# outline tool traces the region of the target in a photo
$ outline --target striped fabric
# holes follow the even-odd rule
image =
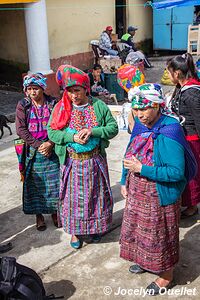
[[[169,270],[178,262],[179,256],[179,228],[180,206],[179,200],[176,204],[165,206],[160,206],[159,198],[156,187],[156,182],[151,181],[144,177],[139,176],[129,172],[127,179],[127,186],[128,196],[125,207],[122,225],[120,241],[120,257],[133,262],[139,265],[146,270],[156,273],[158,273]],[[141,134],[136,137],[130,145],[127,151],[126,158],[129,158],[133,155],[137,157],[144,165],[153,165],[153,141],[152,134]]]
[[[60,198],[59,204],[60,220],[64,230],[70,234],[75,235],[86,235],[106,232],[110,228],[112,221],[113,200],[109,180],[107,164],[104,158],[98,154],[94,154],[96,155],[92,158],[84,160],[79,160],[68,158],[65,165],[61,166],[61,175]]]
[[[155,182],[149,181],[145,178],[135,176],[131,173],[128,179],[128,197],[124,213],[120,241],[121,245],[120,250],[120,257],[133,262],[139,265],[146,270],[156,273],[159,273],[170,269],[178,262],[179,256],[179,228],[180,206],[180,202],[166,206],[160,206]]]
[[[25,214],[47,214],[54,213],[57,209],[59,194],[59,165],[58,158],[54,152],[49,159],[45,157],[30,146],[29,159],[28,157],[26,161],[26,172],[25,179],[23,187],[23,210]]]

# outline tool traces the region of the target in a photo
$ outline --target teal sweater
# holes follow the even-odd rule
[[[118,127],[117,123],[113,117],[107,105],[102,101],[96,98],[92,97],[92,103],[97,120],[99,126],[92,129],[92,137],[96,137],[101,139],[100,146],[100,151],[105,158],[106,154],[105,149],[110,145],[108,140],[114,138],[118,133]],[[67,133],[65,129],[59,130],[53,130],[50,126],[51,121],[53,112],[52,113],[48,125],[48,135],[49,139],[55,143],[55,151],[59,158],[60,164],[64,164],[67,156],[66,145],[68,143],[73,142],[74,133]]]
[[[184,175],[185,171],[185,160],[184,149],[182,145],[175,141],[160,134],[154,141],[154,166],[142,165],[142,169],[140,175],[145,177],[151,180],[156,182],[156,186],[161,206],[166,206],[175,203],[180,197],[184,189],[187,182]],[[165,124],[167,125],[179,122],[173,118],[166,116],[163,120],[161,124]],[[127,169],[123,168],[122,173],[121,184],[125,186],[126,178],[128,173]]]

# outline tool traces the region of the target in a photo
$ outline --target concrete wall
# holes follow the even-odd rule
[[[66,55],[70,55],[90,51],[89,42],[93,39],[98,39],[101,32],[108,25],[115,26],[115,15],[114,0],[55,0],[46,1],[47,6],[48,28],[49,32],[50,50],[51,58],[57,58]]]
[[[93,39],[98,39],[101,33],[107,25],[115,26],[115,5],[114,7],[115,0],[83,0],[47,0],[47,13],[48,23],[49,39],[51,63],[53,69],[57,68],[60,63],[68,63],[83,68],[87,68],[93,64],[93,56],[89,42]]]
[[[153,34],[153,27],[152,29],[153,19],[152,8],[150,7],[143,7],[146,2],[146,0],[127,0],[128,7],[127,12],[127,24],[130,25],[134,25],[139,27],[139,29],[136,34],[134,40],[137,42],[141,41],[145,39],[149,39],[152,38]]]
[[[23,7],[23,3],[18,5],[1,5],[0,8],[12,8],[12,10],[0,10],[0,59],[23,63],[28,63],[28,58],[26,38],[24,18],[24,14],[23,10],[15,10],[15,8]]]

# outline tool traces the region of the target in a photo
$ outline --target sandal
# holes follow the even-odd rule
[[[42,231],[46,230],[47,227],[44,219],[43,215],[39,214],[41,215],[36,215],[36,227],[38,231]]]
[[[58,228],[58,224],[57,213],[55,213],[51,214],[51,215],[54,226]]]
[[[142,268],[137,264],[134,265],[130,266],[129,271],[132,273],[137,274],[141,274],[146,272],[147,271]]]
[[[162,293],[167,291],[167,290],[171,288],[171,281],[167,286],[163,287],[161,287],[155,282],[153,282],[147,286],[146,291],[147,294],[152,296],[161,295],[162,295]]]
[[[99,234],[93,234],[95,235],[91,235],[92,240],[90,240],[94,243],[99,243],[101,240],[101,235]]]

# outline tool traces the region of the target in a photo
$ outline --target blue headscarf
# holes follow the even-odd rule
[[[31,85],[35,85],[41,87],[44,91],[47,87],[46,80],[48,79],[42,75],[44,74],[39,73],[35,73],[37,74],[26,75],[23,80],[23,87],[25,92],[27,88],[27,87]]]

